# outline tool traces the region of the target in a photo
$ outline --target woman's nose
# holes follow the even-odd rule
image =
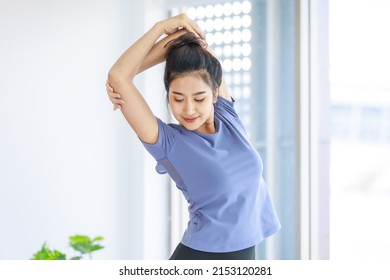
[[[184,112],[188,115],[189,115],[193,113],[195,108],[194,104],[190,101],[188,101],[185,103]]]

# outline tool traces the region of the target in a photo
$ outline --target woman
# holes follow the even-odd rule
[[[222,70],[219,62],[211,53],[204,41],[204,35],[196,23],[183,14],[158,22],[126,51],[111,68],[108,75],[107,90],[115,110],[119,108],[145,147],[157,161],[157,173],[168,173],[182,192],[189,204],[189,218],[188,227],[170,259],[255,259],[255,245],[279,230],[280,225],[263,179],[261,158],[249,142],[243,126],[234,109],[234,101],[230,96],[226,85],[222,77]],[[165,60],[166,60],[164,79],[169,105],[173,115],[179,124],[167,124],[154,116],[149,107],[133,83],[134,77],[141,72]],[[158,41],[163,34],[168,35]]]

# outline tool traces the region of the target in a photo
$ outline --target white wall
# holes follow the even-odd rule
[[[29,259],[45,240],[52,247],[72,255],[72,251],[67,246],[67,237],[74,234],[101,235],[107,239],[103,242],[106,248],[93,256],[97,259],[162,259],[168,257],[168,206],[166,177],[155,175],[154,162],[147,154],[119,111],[114,112],[105,92],[105,83],[107,72],[114,61],[138,36],[158,18],[163,17],[163,1],[89,0],[0,0],[0,214],[0,259]],[[137,84],[141,90],[145,90],[148,101],[154,100],[151,108],[161,114],[160,107],[165,108],[160,67],[138,79]],[[160,99],[151,99],[156,92]],[[150,79],[157,80],[161,83],[151,83]]]

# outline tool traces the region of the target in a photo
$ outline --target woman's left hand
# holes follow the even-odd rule
[[[201,29],[196,22],[191,19],[184,13],[183,13],[176,16],[163,20],[159,22],[161,24],[165,34],[169,35],[174,33],[177,31],[185,28],[188,32],[192,32],[193,33],[197,36],[205,40],[205,36]]]

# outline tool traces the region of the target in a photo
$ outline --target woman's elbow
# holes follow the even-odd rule
[[[128,83],[129,79],[129,78],[120,71],[112,67],[108,73],[108,75],[107,82],[112,86],[119,83],[119,84],[127,81]]]

